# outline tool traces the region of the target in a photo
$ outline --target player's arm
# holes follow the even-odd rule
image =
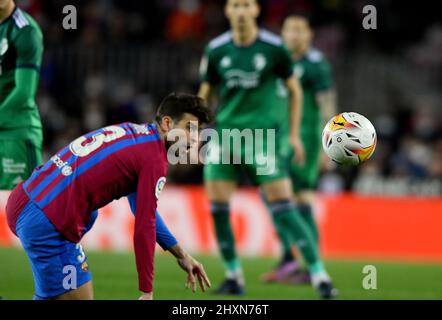
[[[186,282],[186,288],[192,288],[192,292],[196,292],[197,280],[199,284],[202,291],[205,292],[206,288],[210,288],[211,284],[202,264],[196,260],[191,256],[178,244],[168,249],[175,257],[179,266],[188,274]]]
[[[178,244],[178,242],[165,223],[158,211],[156,210],[155,216],[156,222],[155,226],[156,236],[156,241],[160,246],[163,250],[167,251],[172,247]],[[137,193],[135,192],[127,196],[130,206],[131,210],[134,215],[136,214],[136,205]]]
[[[320,109],[323,122],[323,126],[331,118],[336,114],[337,110],[337,95],[334,86],[331,68],[327,60],[324,58],[319,61],[314,65],[313,74],[313,87],[315,94],[315,98],[318,105]]]
[[[202,291],[205,291],[206,287],[211,287],[210,281],[205,273],[203,265],[197,261],[186,252],[181,247],[176,239],[170,231],[158,211],[156,211],[156,240],[163,250],[168,251],[174,255],[179,265],[188,275],[186,283],[186,287],[191,287],[194,292],[196,291],[196,278],[198,281]],[[135,215],[136,209],[136,193],[133,193],[127,196],[133,214]],[[143,295],[142,298],[152,298],[148,295]]]
[[[202,82],[199,89],[198,94],[199,98],[200,97],[208,103],[211,96],[212,90],[212,86],[207,82]]]
[[[280,46],[276,50],[274,54],[275,63],[274,68],[275,73],[283,80],[288,90],[290,98],[289,102],[290,122],[290,142],[294,149],[296,162],[302,164],[305,157],[303,144],[300,135],[301,119],[302,115],[303,101],[302,89],[297,77],[293,74],[292,59],[288,50],[284,46]]]
[[[319,91],[315,96],[316,101],[318,105],[321,110],[321,113],[323,125],[325,125],[327,121],[331,119],[337,112],[337,97],[336,90],[334,89],[329,89],[327,90]]]
[[[324,59],[313,66],[315,66],[313,74],[313,86],[315,93],[315,99],[320,110],[322,123],[321,127],[324,127],[327,122],[337,113],[337,96],[336,91],[334,87],[332,73],[331,68],[328,62]],[[321,166],[331,169],[335,164],[322,151],[321,156]]]
[[[213,89],[220,81],[219,75],[215,66],[215,62],[212,53],[208,47],[205,50],[201,59],[199,70],[200,75],[201,83],[198,93],[198,96],[205,100],[208,105],[209,103],[214,91]]]
[[[285,81],[290,97],[290,125],[290,141],[294,149],[295,153],[295,161],[300,164],[304,163],[305,156],[303,144],[301,139],[300,132],[302,112],[303,98],[302,89],[298,80],[293,74]]]
[[[154,268],[154,256],[156,241],[156,211],[157,199],[155,193],[155,184],[158,179],[155,175],[155,169],[146,165],[141,171],[139,176],[136,197],[135,221],[134,236],[133,240],[134,244],[135,257],[139,283],[139,289],[142,293],[141,299],[152,299]]]
[[[43,51],[43,41],[41,35],[34,29],[26,26],[17,36],[14,41],[14,45],[17,53],[16,69],[15,76],[15,87],[0,105],[0,116],[3,111],[11,109],[17,109],[26,104],[29,99],[34,99],[38,85],[39,73]],[[3,127],[5,121],[9,121],[12,119],[5,119],[4,117],[0,117],[0,127]]]

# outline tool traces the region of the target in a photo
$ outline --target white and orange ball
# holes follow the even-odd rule
[[[344,112],[333,117],[326,125],[322,134],[322,142],[325,153],[334,161],[339,164],[346,165],[357,165],[369,159],[372,155],[375,149],[377,140],[376,131],[373,125],[366,117],[354,112]]]

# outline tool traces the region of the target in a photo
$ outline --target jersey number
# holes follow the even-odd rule
[[[92,141],[85,144],[83,143],[89,139],[83,136],[78,138],[69,145],[71,153],[79,157],[84,157],[88,155],[99,148],[104,144],[102,143],[107,143],[115,140],[120,138],[125,135],[126,131],[122,128],[117,126],[110,126],[103,128],[103,132],[99,132],[95,134],[91,137]]]

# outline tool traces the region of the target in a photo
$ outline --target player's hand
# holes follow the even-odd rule
[[[295,135],[291,135],[290,138],[290,142],[294,150],[294,161],[299,165],[304,165],[305,161],[305,152],[303,143],[299,136]]]
[[[191,287],[193,292],[196,292],[197,285],[196,280],[197,278],[202,291],[205,292],[206,288],[210,288],[211,284],[209,279],[206,274],[203,265],[194,259],[194,258],[187,254],[182,257],[177,259],[179,266],[188,274],[185,285],[187,288]]]
[[[142,292],[142,294],[138,300],[153,300],[153,294],[152,292],[148,293]]]

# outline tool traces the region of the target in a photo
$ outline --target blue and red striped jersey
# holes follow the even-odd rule
[[[58,152],[45,164],[35,169],[31,176],[22,186],[28,197],[36,203],[62,235],[74,242],[79,242],[84,233],[92,212],[114,200],[136,192],[136,205],[134,243],[140,290],[146,292],[152,292],[153,272],[153,259],[155,244],[155,216],[158,195],[165,183],[167,170],[167,159],[165,145],[154,124],[142,124],[125,123],[106,127],[92,132],[80,137]]]

